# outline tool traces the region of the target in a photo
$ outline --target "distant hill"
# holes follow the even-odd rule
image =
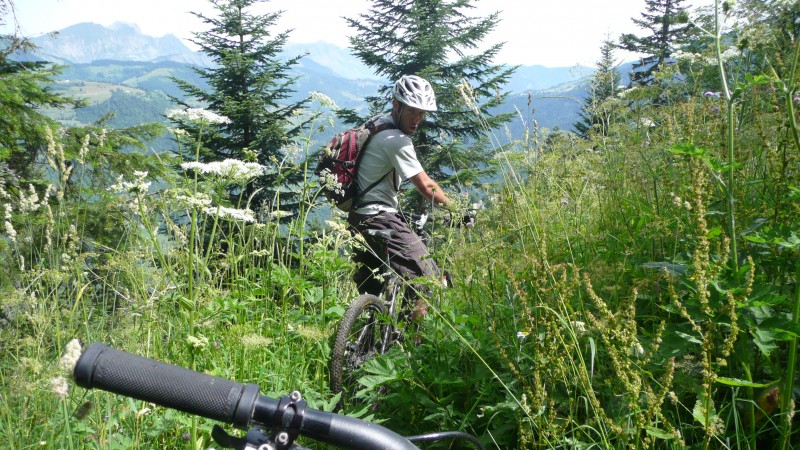
[[[582,66],[550,68],[539,65],[532,66],[519,66],[506,88],[510,91],[516,93],[523,93],[529,91],[547,89],[586,78],[595,70],[588,67]]]
[[[109,112],[116,112],[117,116],[134,113],[131,108],[121,109],[121,105],[132,105],[137,99],[143,102],[135,108],[135,117],[116,117],[111,126],[134,123],[138,120],[163,120],[165,110],[170,104],[167,96],[182,97],[182,93],[169,78],[173,76],[203,87],[204,81],[192,70],[192,66],[210,67],[213,63],[204,54],[191,51],[182,41],[173,35],[167,35],[159,38],[143,35],[135,25],[120,23],[107,27],[91,23],[81,23],[33,40],[39,48],[34,54],[20,56],[29,59],[43,59],[67,66],[55,87],[71,95],[87,99],[91,107],[77,113],[53,112],[64,123],[88,123]],[[332,98],[339,106],[366,111],[365,97],[373,94],[385,80],[379,80],[373,72],[347,50],[325,42],[306,44],[286,44],[282,57],[288,58],[305,55],[294,68],[296,99],[305,98],[311,90],[321,92]],[[505,88],[512,93],[500,110],[532,114],[541,127],[571,129],[578,116],[580,101],[586,94],[582,87],[594,69],[579,66],[573,67],[551,68],[536,65],[518,67]],[[521,131],[512,126],[513,135],[520,135]]]
[[[284,48],[283,54],[287,56],[308,55],[303,60],[310,60],[319,65],[327,68],[334,73],[341,77],[349,79],[373,79],[378,78],[373,71],[350,53],[350,51],[329,43],[323,42],[301,44],[293,43],[287,44]]]
[[[190,50],[176,35],[169,34],[162,37],[145,36],[134,24],[116,23],[108,27],[93,23],[80,23],[31,40],[40,48],[35,53],[38,58],[64,64],[86,64],[104,60],[151,62],[169,61],[205,67],[210,67],[213,63],[206,55]],[[291,43],[284,46],[283,56],[287,58],[305,54],[304,61],[311,61],[345,79],[376,79],[374,72],[366,66],[348,50],[326,42],[300,44]],[[549,68],[539,65],[519,67],[507,87],[512,93],[549,88],[584,77],[591,73],[592,69],[584,67]]]
[[[149,61],[170,61],[196,65],[207,65],[211,62],[205,55],[191,51],[181,40],[171,34],[160,37],[153,37],[142,34],[134,24],[116,23],[109,28],[93,23],[80,23],[50,34],[31,39],[39,48],[37,55],[50,61],[62,63],[89,63],[100,60]]]

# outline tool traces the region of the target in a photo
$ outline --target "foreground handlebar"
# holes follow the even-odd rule
[[[73,374],[76,384],[81,387],[100,389],[226,423],[245,429],[253,423],[268,427],[295,427],[299,434],[323,442],[350,449],[385,448],[404,450],[419,450],[411,442],[390,430],[372,423],[349,417],[308,408],[301,409],[272,398],[259,395],[259,386],[252,384],[243,384],[117,350],[101,343],[93,343],[82,354],[75,367]]]

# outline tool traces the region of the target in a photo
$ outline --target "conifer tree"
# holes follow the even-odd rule
[[[280,186],[290,186],[300,175],[285,158],[291,139],[297,136],[304,123],[293,122],[307,100],[291,101],[296,78],[290,75],[291,68],[298,63],[301,55],[284,61],[279,57],[288,37],[288,31],[275,34],[271,31],[282,11],[260,15],[251,14],[249,9],[255,4],[266,0],[210,0],[216,6],[217,16],[211,17],[198,13],[192,13],[211,27],[206,31],[194,33],[193,41],[215,63],[214,67],[193,69],[208,83],[208,90],[181,80],[175,80],[181,89],[203,108],[230,119],[229,123],[218,124],[211,129],[204,129],[203,145],[208,150],[200,160],[211,161],[233,158],[243,160],[255,160],[268,168],[267,174],[254,181],[248,188],[247,196],[258,191],[257,200],[272,200]],[[181,123],[184,128],[196,135],[198,131],[189,123]],[[187,107],[189,101],[175,100]],[[288,193],[279,201],[288,200]],[[291,205],[282,206],[291,209]]]
[[[632,19],[635,24],[641,28],[649,30],[650,34],[642,36],[628,33],[621,36],[619,47],[625,50],[646,55],[634,64],[630,75],[631,85],[646,86],[653,84],[655,80],[654,73],[670,62],[670,57],[674,52],[690,42],[695,32],[694,27],[690,24],[687,9],[681,5],[685,0],[645,0],[646,6],[646,11],[642,13],[640,19]]]
[[[0,171],[1,179],[7,179],[11,176],[26,178],[31,177],[34,164],[41,152],[46,146],[45,127],[56,128],[56,123],[42,113],[41,109],[46,107],[55,108],[67,106],[79,106],[82,102],[54,93],[49,87],[62,68],[40,61],[25,61],[13,56],[33,50],[35,47],[29,40],[15,33],[0,35],[3,47],[0,51]],[[8,15],[13,16],[14,3],[9,0],[0,0],[0,24],[5,25]]]
[[[390,103],[393,82],[405,74],[419,75],[431,82],[436,93],[439,110],[428,118],[412,137],[419,157],[427,172],[436,179],[445,183],[465,182],[475,178],[487,167],[491,148],[484,138],[511,118],[512,114],[493,115],[491,110],[502,103],[508,93],[501,91],[516,67],[494,65],[492,61],[503,44],[490,45],[487,50],[478,50],[481,42],[498,24],[498,13],[482,18],[468,17],[471,0],[373,0],[368,11],[347,20],[357,34],[349,39],[354,53],[377,74],[388,81],[375,96],[367,99],[372,113],[384,111]],[[353,122],[366,119],[351,114],[347,119]]]
[[[601,58],[597,64],[597,69],[592,75],[589,82],[589,95],[584,101],[580,114],[581,120],[573,126],[580,137],[587,138],[592,131],[606,135],[613,118],[614,109],[613,102],[616,97],[621,79],[621,75],[618,69],[614,54],[617,45],[609,38],[604,41],[601,50]]]

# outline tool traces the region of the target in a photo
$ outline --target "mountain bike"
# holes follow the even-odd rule
[[[339,408],[345,407],[352,402],[357,392],[356,370],[368,360],[378,355],[386,353],[393,345],[404,340],[401,324],[409,324],[411,315],[409,311],[403,311],[403,298],[412,287],[408,286],[408,281],[390,269],[390,254],[385,250],[383,264],[386,271],[382,274],[383,282],[379,295],[363,294],[355,298],[349,305],[339,324],[333,346],[330,365],[330,385],[332,393],[340,395]],[[405,214],[406,221],[428,247],[433,235],[426,227],[429,217],[424,214]],[[370,237],[387,242],[392,236],[392,230],[365,230]],[[452,279],[447,271],[442,272],[442,282],[445,287],[452,287]],[[469,226],[474,225],[474,213],[469,220],[466,215],[458,224]],[[455,223],[451,217],[445,217],[442,224],[448,227]]]
[[[301,436],[341,448],[357,450],[387,449],[406,450],[419,450],[413,443],[447,439],[464,439],[472,443],[476,448],[483,449],[481,444],[473,435],[457,432],[444,432],[408,437],[404,437],[384,427],[362,420],[309,408],[298,391],[278,399],[259,395],[259,385],[243,384],[121,351],[102,343],[93,343],[84,350],[72,373],[77,386],[89,389],[95,388],[152,403],[232,425],[247,432],[243,438],[230,435],[218,425],[214,425],[211,436],[220,447],[241,450],[309,450],[294,443]]]

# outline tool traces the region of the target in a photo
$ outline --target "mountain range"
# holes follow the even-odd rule
[[[191,66],[210,67],[213,63],[205,54],[193,51],[173,34],[157,37],[144,35],[134,24],[116,23],[108,27],[92,23],[80,23],[49,34],[31,39],[38,48],[33,54],[21,55],[22,58],[50,61],[66,66],[56,87],[88,100],[94,113],[76,113],[74,117],[58,117],[61,121],[84,123],[102,112],[114,112],[113,106],[107,103],[124,101],[127,95],[146,100],[156,109],[169,104],[167,96],[181,97],[181,93],[168,77],[174,76],[201,86],[205,83],[193,70]],[[312,91],[324,92],[340,106],[359,109],[364,108],[363,97],[374,94],[380,85],[386,83],[346,49],[324,42],[285,45],[281,57],[287,58],[304,55],[294,69],[297,81],[293,86],[299,99]],[[540,127],[570,129],[577,118],[581,100],[586,94],[583,87],[593,69],[585,67],[549,68],[535,65],[517,67],[505,89],[511,92],[509,104],[500,109],[524,111],[531,109],[530,98],[553,98],[533,106]],[[139,115],[149,115],[144,110]],[[159,113],[163,121],[163,109]]]

